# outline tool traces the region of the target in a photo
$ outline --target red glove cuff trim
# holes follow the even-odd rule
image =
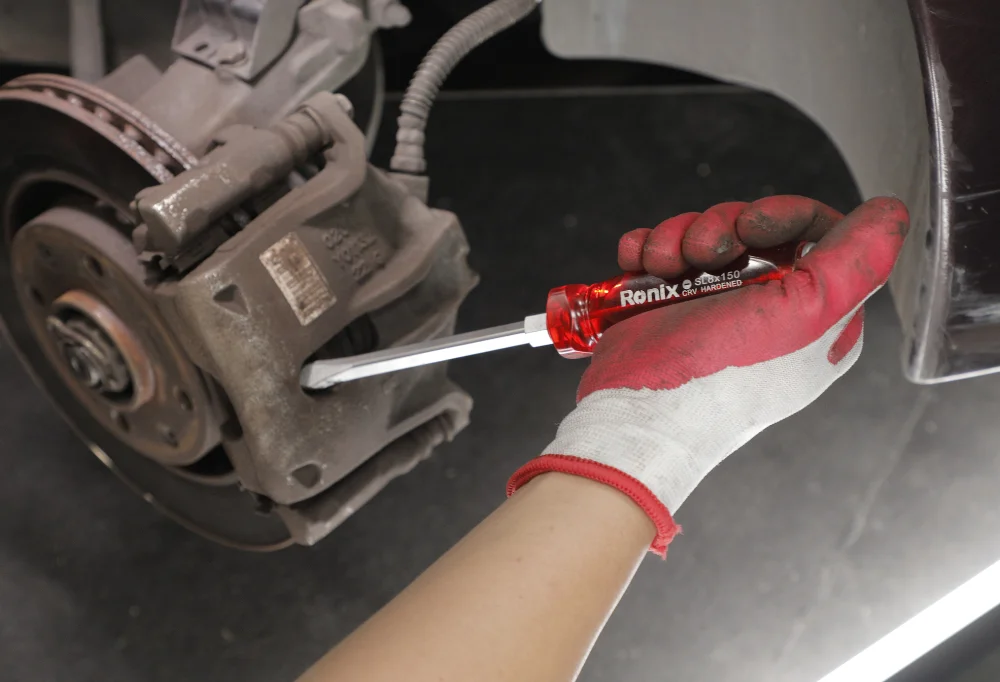
[[[581,476],[613,487],[630,497],[652,520],[656,529],[656,535],[649,550],[661,557],[665,557],[667,548],[674,536],[683,530],[674,521],[668,509],[642,482],[610,466],[574,456],[547,454],[534,459],[516,471],[508,481],[506,493],[508,497],[535,477],[543,473],[552,472]]]

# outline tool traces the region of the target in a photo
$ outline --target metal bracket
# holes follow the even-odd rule
[[[377,26],[381,28],[398,28],[407,26],[410,22],[412,17],[407,7],[397,0],[368,0],[368,19]]]
[[[252,80],[282,54],[292,40],[298,11],[305,0],[183,0],[172,42],[172,49],[178,54],[211,67],[224,69],[243,80]]]

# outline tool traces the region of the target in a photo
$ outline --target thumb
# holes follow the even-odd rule
[[[904,204],[896,198],[879,197],[868,200],[848,215],[835,226],[803,257],[799,259],[793,277],[800,271],[811,280],[811,284],[824,303],[824,316],[835,322],[859,306],[875,291],[886,283],[898,256],[909,228],[909,214]]]

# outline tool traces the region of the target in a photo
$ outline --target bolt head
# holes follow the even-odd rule
[[[217,60],[220,65],[236,65],[242,63],[246,58],[246,51],[242,41],[234,40],[222,44],[217,50],[216,55]]]

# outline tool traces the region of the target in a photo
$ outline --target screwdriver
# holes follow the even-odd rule
[[[592,354],[602,334],[614,324],[644,312],[782,278],[794,269],[795,261],[815,245],[811,241],[746,253],[718,272],[702,272],[692,271],[673,279],[664,279],[642,272],[628,273],[591,285],[575,284],[554,288],[548,294],[545,313],[528,316],[521,322],[347,357],[317,360],[305,366],[301,375],[301,386],[316,390],[354,380],[521,345],[537,347],[552,345],[564,358],[583,358]]]

